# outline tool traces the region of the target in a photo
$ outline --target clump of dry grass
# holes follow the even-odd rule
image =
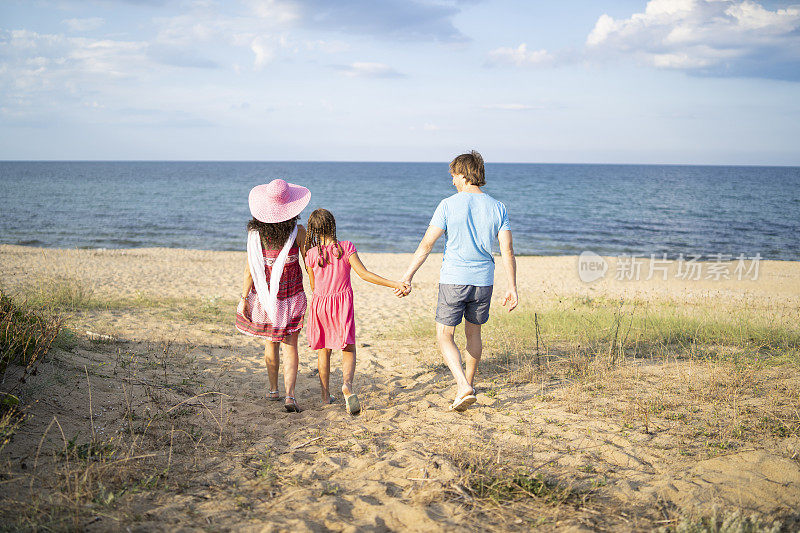
[[[492,450],[478,443],[456,447],[444,453],[459,473],[457,481],[444,488],[449,499],[460,503],[478,516],[490,516],[499,521],[533,526],[542,525],[551,521],[581,514],[580,510],[590,503],[595,487],[573,481],[566,482],[548,475],[537,466],[528,464],[526,458],[510,453],[500,454],[499,450]]]
[[[715,510],[711,515],[698,517],[681,517],[675,526],[666,526],[659,528],[659,533],[779,533],[782,529],[782,524],[778,521],[768,521],[757,515],[745,515],[738,510],[726,513]]]

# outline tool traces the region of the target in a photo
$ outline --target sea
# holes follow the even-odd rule
[[[314,208],[323,207],[335,214],[339,240],[352,240],[359,250],[369,252],[414,252],[440,199],[455,193],[446,163],[312,162],[40,162],[0,161],[0,243],[59,248],[119,248],[164,247],[212,250],[245,250],[249,189],[278,177],[308,187],[313,194],[309,205],[301,216],[304,221]],[[577,255],[585,251],[606,255],[687,257],[756,256],[766,259],[800,260],[800,167],[550,164],[487,164],[485,192],[507,205],[517,255]]]

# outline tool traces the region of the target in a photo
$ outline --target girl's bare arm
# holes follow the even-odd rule
[[[404,286],[399,282],[389,280],[371,272],[364,266],[356,251],[349,258],[349,262],[353,270],[364,280],[371,283],[388,287],[400,290],[404,290]]]
[[[304,226],[298,223],[298,231],[296,239],[296,243],[300,251],[301,258],[301,262],[309,277],[310,288],[313,293],[314,290],[314,278],[313,271],[306,263],[305,258],[307,250],[306,249],[306,230]]]
[[[313,269],[307,266],[306,265],[306,270],[308,274],[310,287],[312,292],[313,293],[315,286],[315,279],[313,271]]]

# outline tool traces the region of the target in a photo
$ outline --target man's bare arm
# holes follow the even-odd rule
[[[516,262],[513,247],[512,235],[510,230],[503,230],[498,233],[498,237],[503,264],[508,281],[508,286],[503,303],[503,305],[509,304],[508,312],[512,311],[518,304],[518,298],[516,282]]]
[[[425,261],[430,253],[435,243],[444,233],[443,229],[431,225],[428,228],[415,253],[413,258],[406,272],[401,280],[410,283],[415,274]]]

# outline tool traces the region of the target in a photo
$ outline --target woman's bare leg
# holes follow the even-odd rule
[[[295,387],[297,376],[299,363],[298,346],[298,341],[299,331],[294,333],[284,338],[282,342],[285,348],[284,366],[283,371],[285,388],[287,397],[295,397]]]
[[[278,391],[279,356],[279,351],[280,343],[278,342],[267,341],[265,348],[265,361],[268,373],[269,387],[268,391]],[[279,397],[279,393],[273,394],[268,394],[269,397]]]

